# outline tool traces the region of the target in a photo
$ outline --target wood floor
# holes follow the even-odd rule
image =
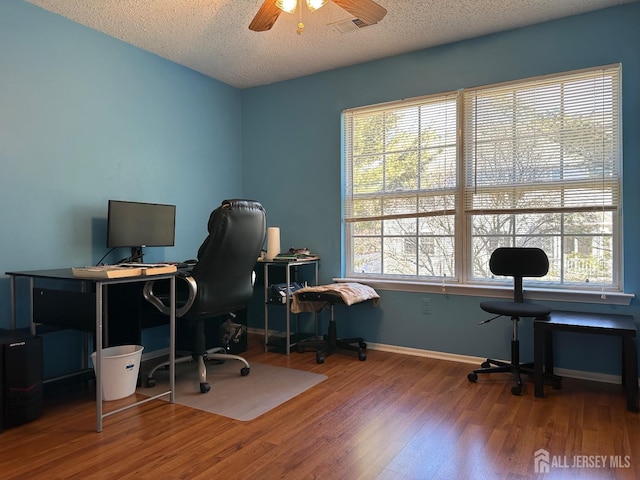
[[[509,376],[501,374],[480,378],[476,384],[466,381],[471,365],[370,350],[366,361],[360,363],[355,357],[341,354],[328,357],[324,365],[316,365],[314,353],[294,353],[289,357],[276,353],[264,353],[260,337],[250,336],[247,360],[324,373],[329,379],[251,422],[241,422],[158,400],[106,418],[102,433],[95,432],[95,405],[91,388],[47,399],[41,419],[0,433],[0,478],[41,479],[135,478],[140,479],[381,479],[467,479],[590,478],[633,479],[640,477],[640,416],[625,410],[625,398],[621,386],[566,379],[562,391],[549,390],[545,399],[534,398],[532,384],[527,384],[523,397],[512,396]],[[539,465],[548,467],[548,474],[535,473],[533,454],[541,448],[549,452]]]

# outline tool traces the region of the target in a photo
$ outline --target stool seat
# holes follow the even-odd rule
[[[329,304],[344,303],[341,296],[337,293],[325,292],[303,291],[296,295],[300,301],[307,302],[326,302]]]
[[[480,303],[481,309],[489,313],[513,317],[532,317],[536,318],[548,316],[551,312],[551,309],[546,306],[542,305],[527,303],[522,303],[507,301],[485,301]]]

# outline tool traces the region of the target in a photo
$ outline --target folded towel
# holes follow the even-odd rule
[[[294,292],[292,302],[291,310],[293,313],[308,312],[318,312],[324,308],[329,302],[325,301],[304,301],[299,299],[298,295],[306,292],[335,294],[341,297],[343,304],[350,305],[368,300],[372,300],[372,304],[377,308],[379,301],[379,295],[372,287],[358,283],[333,283],[333,284],[305,287]]]

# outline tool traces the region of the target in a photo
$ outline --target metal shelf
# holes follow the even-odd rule
[[[303,266],[314,267],[314,285],[317,285],[319,280],[318,272],[319,266],[319,259],[312,260],[294,261],[289,262],[285,261],[261,261],[264,265],[264,296],[265,300],[264,309],[264,314],[265,322],[264,333],[265,351],[269,351],[272,348],[278,350],[284,350],[285,355],[290,355],[291,349],[301,339],[300,336],[305,334],[298,331],[297,318],[296,314],[296,320],[295,331],[292,331],[291,322],[291,294],[289,293],[292,280],[292,268]],[[287,297],[285,303],[268,302],[268,298],[270,284],[269,279],[269,272],[271,268],[285,268],[285,282],[287,286]],[[274,334],[270,334],[269,329],[269,309],[273,307],[286,307],[285,321],[286,325],[283,335]],[[318,334],[317,314],[314,313],[315,317],[316,335]],[[313,335],[307,334],[307,337]]]

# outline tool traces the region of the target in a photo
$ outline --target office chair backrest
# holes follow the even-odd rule
[[[246,307],[253,295],[253,272],[264,242],[266,233],[266,215],[261,203],[249,200],[224,200],[221,205],[211,213],[208,225],[209,235],[198,250],[198,262],[191,273],[197,283],[198,289],[196,299],[186,315],[190,318],[202,318],[226,314]]]
[[[514,277],[514,302],[523,303],[523,288],[522,283],[524,277],[542,277],[548,273],[549,265],[548,257],[544,251],[538,248],[510,247],[499,247],[492,253],[489,264],[491,272],[496,275],[510,276]]]

